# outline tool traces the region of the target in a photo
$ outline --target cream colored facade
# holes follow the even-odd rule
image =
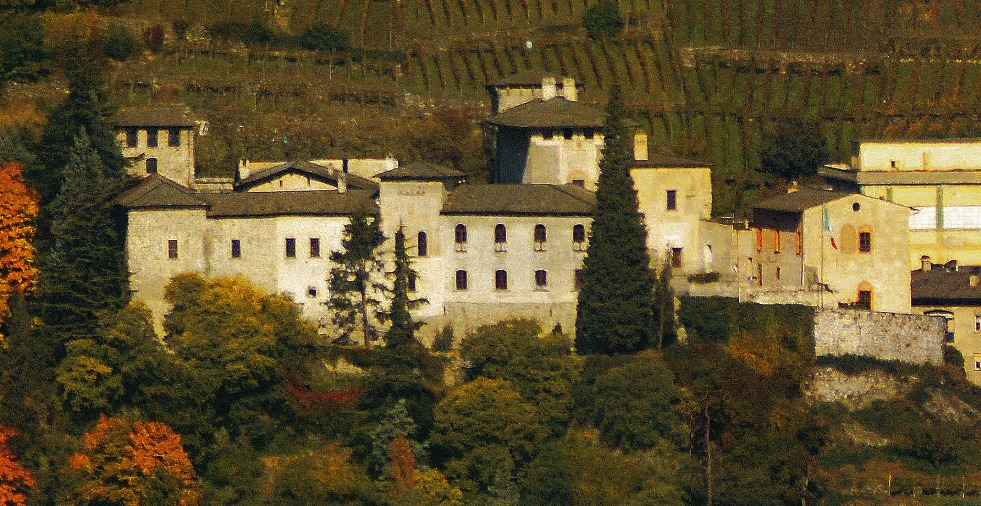
[[[194,187],[195,139],[198,127],[189,110],[185,106],[174,105],[172,106],[158,106],[139,109],[125,109],[118,114],[115,120],[117,143],[121,146],[123,156],[130,161],[129,172],[133,176],[142,177],[152,173],[158,173],[184,186]]]
[[[834,165],[823,168],[821,172],[831,183],[840,188],[858,191],[866,195],[898,203],[915,209],[909,219],[910,238],[909,269],[919,268],[921,256],[927,256],[935,262],[942,263],[955,260],[962,264],[981,265],[981,139],[956,140],[882,141],[862,142],[850,165]]]
[[[907,266],[909,208],[861,195],[803,189],[798,192],[763,201],[755,208],[752,226],[736,233],[737,266],[740,300],[764,303],[791,303],[831,309],[844,308],[864,309],[881,312],[910,313],[910,271]]]
[[[918,313],[944,317],[947,322],[947,342],[955,347],[963,356],[965,373],[968,380],[977,385],[981,385],[981,270],[977,267],[960,267],[953,263],[946,265],[935,265],[925,258],[920,269],[912,272],[912,286],[913,310]]]

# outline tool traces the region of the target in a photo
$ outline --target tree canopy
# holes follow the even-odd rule
[[[829,153],[826,140],[816,125],[805,123],[798,119],[792,118],[777,123],[764,133],[760,161],[762,170],[788,181],[798,179],[816,174],[818,168],[829,160]]]
[[[34,248],[32,242],[35,230],[33,220],[38,212],[37,194],[27,187],[21,174],[22,166],[16,162],[0,166],[0,192],[4,196],[0,203],[0,344],[4,343],[2,326],[9,312],[9,300],[12,295],[27,293],[32,286],[36,271],[34,259]]]

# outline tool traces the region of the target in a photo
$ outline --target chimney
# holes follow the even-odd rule
[[[799,188],[798,187],[798,183],[795,179],[787,189],[787,193],[789,194],[798,192]]]
[[[951,260],[944,264],[944,269],[950,272],[957,272],[958,270],[958,264],[956,258],[955,260]]]
[[[921,272],[929,272],[932,268],[932,262],[929,256],[924,255],[920,257],[921,265]]]
[[[542,95],[541,100],[546,101],[556,97],[557,92],[556,85],[556,79],[553,77],[545,77],[542,81]]]
[[[337,180],[337,189],[338,193],[346,193],[347,189],[346,184],[346,175],[340,174]]]
[[[566,100],[573,101],[577,101],[577,93],[576,82],[574,78],[564,77],[562,81],[563,95]]]
[[[969,278],[969,286],[973,288],[974,288],[978,287],[979,283],[979,276],[976,274],[971,274]]]
[[[642,161],[646,161],[649,159],[648,140],[647,132],[638,132],[634,134],[634,160]]]
[[[237,175],[239,180],[245,179],[250,175],[249,164],[249,160],[244,158],[240,159]]]

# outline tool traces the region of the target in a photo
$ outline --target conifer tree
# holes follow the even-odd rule
[[[369,216],[361,211],[351,215],[349,224],[345,225],[341,251],[334,251],[330,258],[335,267],[331,268],[329,280],[330,295],[328,305],[334,311],[333,322],[339,328],[342,340],[349,341],[359,330],[363,337],[365,347],[370,347],[372,341],[376,340],[375,330],[370,317],[372,309],[380,303],[374,295],[384,287],[375,281],[383,268],[383,263],[378,256],[377,250],[384,240],[384,236],[380,230],[377,216]]]
[[[654,292],[652,334],[652,347],[660,349],[675,342],[677,338],[677,327],[674,303],[675,298],[673,289],[670,284],[672,269],[670,258],[663,263],[660,271],[654,281]]]
[[[128,294],[123,227],[112,200],[128,185],[129,178],[122,173],[108,170],[99,154],[90,143],[87,135],[81,132],[69,154],[69,160],[64,170],[65,182],[46,208],[50,220],[49,239],[38,253],[40,276],[41,316],[48,326],[58,331],[67,340],[87,336],[95,329],[100,311],[121,309]]]
[[[604,143],[592,225],[592,232],[582,274],[583,286],[579,293],[576,327],[576,347],[579,353],[598,353],[607,354],[630,353],[646,348],[649,343],[654,299],[649,257],[646,248],[646,231],[639,212],[637,195],[630,174],[633,158],[630,132],[624,123],[626,112],[618,86],[613,86],[606,110],[607,116],[603,129]]]
[[[409,279],[415,274],[411,268],[406,248],[403,228],[401,224],[395,235],[395,265],[393,275],[394,279],[391,294],[392,299],[389,312],[381,316],[390,322],[390,326],[385,336],[386,347],[393,350],[403,348],[415,342],[415,332],[422,325],[412,319],[411,310],[425,301],[418,299],[414,300],[409,298]]]

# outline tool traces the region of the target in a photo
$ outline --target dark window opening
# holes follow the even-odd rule
[[[428,240],[426,232],[420,231],[417,237],[417,251],[419,257],[426,257],[428,254]]]
[[[457,270],[455,277],[455,282],[456,290],[468,290],[468,278],[467,271],[463,270]]]
[[[130,148],[138,146],[138,130],[135,128],[128,128],[125,133],[126,135],[126,147],[130,147]]]
[[[584,180],[582,179],[573,179],[572,182],[572,184],[581,188],[584,188]]]
[[[573,136],[573,130],[568,128],[563,130],[563,135],[564,139],[569,140],[571,140]]]
[[[535,270],[535,283],[537,289],[543,289],[547,288],[547,272],[544,270]]]
[[[317,297],[318,292],[316,287],[310,286],[312,287],[308,287],[307,294],[308,297],[313,298]]]
[[[551,140],[553,136],[553,132],[551,130],[547,130],[543,132],[543,139],[546,140]]]
[[[585,243],[586,237],[584,225],[580,224],[576,224],[573,228],[573,251],[585,251]]]
[[[320,242],[319,238],[310,238],[310,258],[320,258]]]
[[[505,225],[501,224],[497,224],[495,228],[494,234],[495,244],[495,251],[500,252],[506,251],[507,234]]]
[[[584,130],[584,135],[585,139],[593,139],[594,135],[594,130],[590,128]]]
[[[495,273],[495,288],[498,290],[507,290],[508,286],[507,279],[507,271],[503,270],[497,270]]]
[[[859,251],[864,253],[871,252],[871,232],[859,232]]]
[[[467,250],[467,231],[466,227],[462,224],[458,224],[455,229],[455,247],[456,251],[462,252]]]
[[[764,284],[763,271],[763,265],[761,264],[757,264],[757,282],[758,286],[763,286]]]
[[[168,240],[168,259],[178,259],[178,241],[174,239],[170,239],[172,240]]]
[[[154,128],[150,128],[152,129],[147,129],[147,147],[158,147],[158,130]]]
[[[180,147],[180,129],[176,128],[169,128],[168,131],[168,147]]]
[[[240,240],[234,238],[231,242],[231,254],[232,258],[241,258],[241,247]]]
[[[146,158],[146,170],[147,174],[153,174],[158,172],[158,158]]]
[[[671,253],[671,264],[673,268],[680,268],[682,265],[682,248],[672,248]]]
[[[285,254],[287,258],[295,258],[296,254],[296,242],[295,238],[285,238]]]
[[[407,280],[408,290],[413,292],[416,291],[417,275],[415,272],[410,272]]]
[[[667,204],[666,207],[667,210],[677,210],[677,199],[676,190],[667,190],[666,195]]]
[[[535,251],[546,251],[547,234],[546,227],[542,224],[537,224],[534,229],[534,247]]]

